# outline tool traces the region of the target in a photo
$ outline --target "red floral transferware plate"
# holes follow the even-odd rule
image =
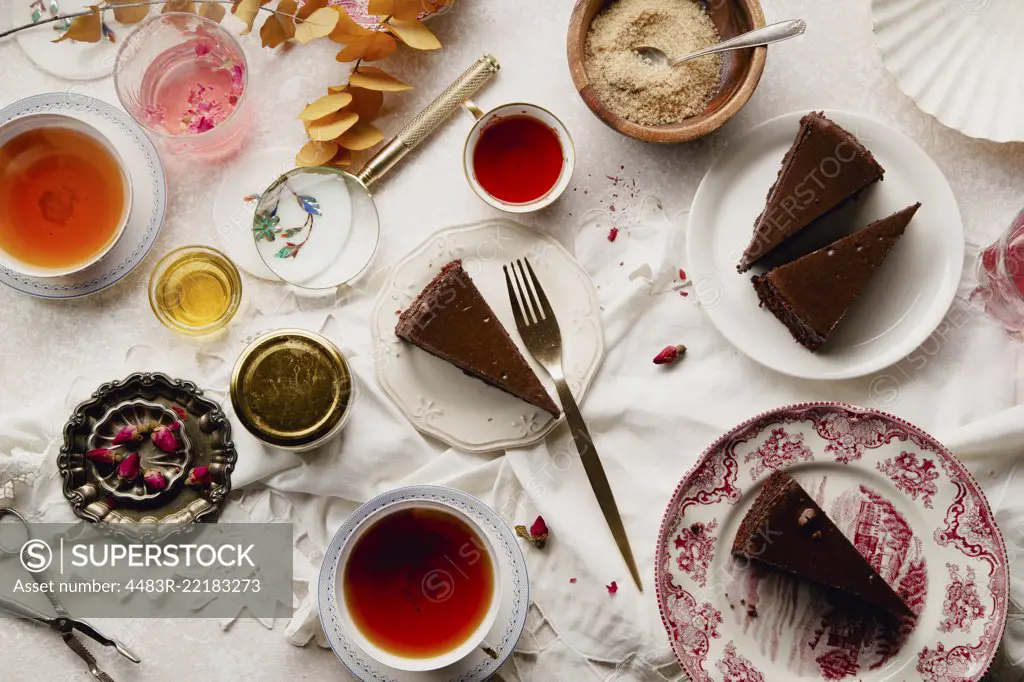
[[[889,414],[837,403],[812,403],[781,408],[753,418],[724,435],[709,448],[677,488],[662,523],[656,553],[656,583],[659,606],[676,658],[694,682],[770,682],[778,680],[832,680],[953,682],[981,680],[992,661],[1003,633],[1008,603],[1007,557],[1003,540],[981,487],[956,457],[923,431]],[[834,607],[827,593],[804,582],[733,557],[730,551],[738,525],[769,474],[784,469],[799,481],[888,582],[897,589],[917,616],[898,625]]]

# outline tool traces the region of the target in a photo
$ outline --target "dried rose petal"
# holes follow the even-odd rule
[[[612,581],[606,588],[609,594],[612,595],[617,594],[618,588],[616,581]]]
[[[96,464],[114,465],[121,461],[122,458],[121,454],[113,450],[105,448],[96,448],[85,453],[85,458]]]
[[[678,279],[684,282],[687,280],[687,276],[685,270],[681,268],[680,268],[678,272]]]
[[[207,42],[198,42],[195,47],[195,57],[201,57],[210,54],[211,50],[211,43]]]
[[[186,421],[188,417],[188,413],[183,407],[175,405],[176,406],[171,406],[171,409],[177,416],[182,422]]]
[[[179,439],[174,434],[174,429],[167,426],[160,426],[153,431],[151,438],[154,445],[161,450],[168,453],[176,452],[181,446]]]
[[[166,489],[168,485],[168,479],[160,470],[145,470],[143,473],[143,478],[147,488],[154,492]]]
[[[609,242],[614,242],[618,236],[619,230],[617,227],[612,227],[608,233],[607,238]]]
[[[143,436],[138,426],[134,425],[130,425],[124,427],[117,432],[112,441],[114,445],[136,442],[139,442],[143,440]]]
[[[678,358],[685,354],[687,348],[683,345],[679,345],[675,346],[667,346],[653,358],[653,363],[658,365],[674,363]]]
[[[577,578],[573,577],[574,578],[570,578],[569,581],[571,584],[575,584],[577,582]]]
[[[141,459],[138,452],[128,453],[120,463],[117,468],[117,474],[118,478],[130,481],[136,480],[139,476],[141,472]]]
[[[204,466],[192,468],[186,479],[185,484],[189,486],[208,486],[213,481],[208,467]]]

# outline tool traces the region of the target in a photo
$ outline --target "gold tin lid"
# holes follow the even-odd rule
[[[240,355],[235,365],[231,379],[230,394],[235,413],[247,430],[265,443],[286,448],[301,449],[312,447],[340,430],[349,411],[352,395],[352,379],[347,361],[335,345],[320,335],[301,329],[282,329],[259,336]]]

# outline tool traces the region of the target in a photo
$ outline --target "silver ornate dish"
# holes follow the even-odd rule
[[[230,476],[237,460],[228,420],[218,405],[205,397],[196,384],[157,373],[135,373],[123,380],[102,384],[91,397],[78,406],[64,428],[64,440],[58,458],[58,469],[63,479],[63,491],[76,515],[88,521],[115,524],[185,524],[214,519],[230,490]],[[142,469],[159,470],[166,476],[167,484],[163,490],[151,490],[144,482],[119,480],[113,465],[98,464],[85,458],[85,453],[97,448],[139,453]],[[114,435],[126,425],[169,426],[176,421],[180,426],[174,431],[181,445],[171,453],[155,448],[149,437],[137,442],[113,446]],[[174,409],[180,408],[184,419]]]

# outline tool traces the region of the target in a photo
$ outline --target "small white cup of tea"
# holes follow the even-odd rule
[[[532,212],[548,206],[558,199],[568,186],[575,166],[575,154],[573,142],[565,126],[554,114],[537,105],[522,103],[505,104],[484,113],[470,100],[463,104],[477,120],[467,138],[464,148],[464,168],[467,181],[478,196],[493,207],[511,213]]]
[[[0,266],[31,277],[60,277],[81,271],[103,258],[119,240],[129,221],[132,202],[132,189],[128,170],[113,144],[96,128],[72,116],[46,113],[16,118],[0,126]]]
[[[476,521],[454,506],[436,500],[412,499],[390,503],[369,514],[352,532],[340,554],[336,576],[341,619],[353,642],[368,656],[385,665],[400,670],[418,672],[437,670],[462,660],[480,646],[496,621],[501,603],[501,583],[497,557],[486,533]]]

